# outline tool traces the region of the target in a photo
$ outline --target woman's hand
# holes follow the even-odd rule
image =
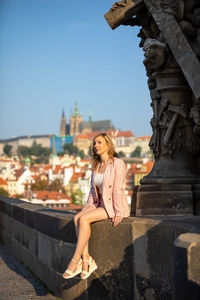
[[[118,216],[114,216],[112,219],[113,226],[116,227],[123,219],[123,217]]]

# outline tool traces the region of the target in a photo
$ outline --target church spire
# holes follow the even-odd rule
[[[75,117],[81,116],[78,110],[78,106],[77,101],[75,101],[75,105],[73,115]]]
[[[75,135],[80,134],[81,131],[82,117],[78,110],[78,105],[76,100],[74,110],[72,114],[71,112],[70,123],[70,136],[74,136]]]
[[[62,113],[62,114],[60,126],[60,134],[58,135],[62,136],[66,136],[66,120],[64,110],[63,108]]]
[[[92,120],[92,113],[93,112],[89,111],[89,121],[91,124]]]

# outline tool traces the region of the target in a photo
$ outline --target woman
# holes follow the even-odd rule
[[[88,278],[93,271],[97,269],[97,265],[89,253],[88,243],[91,233],[90,224],[102,220],[111,219],[114,227],[115,227],[125,218],[129,216],[129,210],[127,201],[124,190],[124,184],[126,173],[126,168],[123,160],[117,157],[111,138],[106,133],[102,133],[95,136],[93,140],[93,147],[92,151],[93,159],[93,170],[91,178],[91,187],[87,204],[82,211],[77,214],[74,219],[75,226],[78,239],[76,248],[72,259],[63,275],[65,279],[71,278],[80,273],[82,278],[84,279]]]

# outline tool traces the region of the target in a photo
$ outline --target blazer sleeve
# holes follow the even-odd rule
[[[115,169],[115,176],[113,188],[113,203],[114,211],[116,216],[122,216],[123,209],[126,204],[127,203],[123,203],[124,201],[123,192],[124,194],[124,184],[127,171],[124,161],[121,159],[120,158],[117,162]]]
[[[92,175],[91,177],[90,192],[89,193],[87,203],[84,208],[85,208],[89,206],[94,204],[93,190],[92,181]]]

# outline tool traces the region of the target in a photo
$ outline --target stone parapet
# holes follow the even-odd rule
[[[56,295],[68,300],[81,299],[93,300],[126,299],[145,299],[154,300],[169,299],[177,300],[181,298],[175,298],[174,287],[177,277],[176,264],[178,260],[176,249],[178,245],[174,242],[181,234],[190,233],[198,235],[200,231],[200,217],[194,216],[152,217],[132,217],[125,219],[118,227],[113,228],[110,220],[103,221],[92,224],[92,234],[90,242],[90,251],[99,268],[85,281],[77,277],[69,280],[64,280],[61,275],[69,263],[75,248],[76,239],[73,221],[73,214],[45,209],[38,205],[29,204],[20,200],[0,196],[0,239],[15,255],[21,261],[33,271]],[[195,249],[193,253],[193,262],[197,258]]]
[[[174,254],[175,263],[174,274],[175,298],[176,300],[199,299],[200,295],[200,234],[190,233],[186,233],[181,235],[175,240],[174,245],[175,245]]]

